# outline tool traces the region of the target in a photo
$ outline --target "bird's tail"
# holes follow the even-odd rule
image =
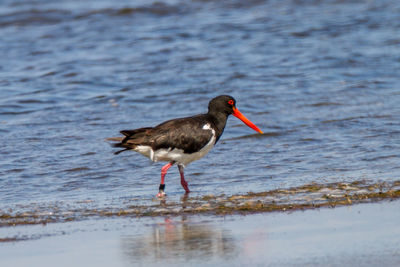
[[[150,127],[146,128],[142,128],[133,130],[124,130],[120,132],[120,133],[124,135],[124,137],[112,137],[105,139],[109,141],[113,141],[118,142],[111,145],[114,147],[121,148],[123,148],[123,149],[113,153],[117,155],[122,152],[133,149],[138,145],[136,144],[140,144],[147,130],[153,129]]]
[[[124,148],[124,149],[114,152],[115,155],[117,155],[121,153],[122,152],[132,149],[131,147],[127,148],[129,147],[123,146],[125,145],[123,141],[124,139],[124,137],[112,137],[105,139],[108,141],[114,141],[119,143],[116,143],[110,144],[114,147],[120,148]]]
[[[125,138],[121,137],[109,137],[111,138],[106,138],[107,141],[115,141],[120,142]]]

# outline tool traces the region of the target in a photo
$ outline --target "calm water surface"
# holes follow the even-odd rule
[[[17,1],[5,0],[0,8],[0,210],[4,211],[33,203],[44,205],[60,200],[73,208],[76,203],[90,199],[94,204],[121,203],[131,198],[150,200],[157,193],[162,163],[151,164],[147,158],[132,152],[115,156],[105,138],[118,135],[118,130],[155,125],[167,119],[206,112],[208,101],[219,94],[230,94],[237,99],[239,109],[264,131],[265,135],[258,135],[235,118],[230,118],[222,139],[206,158],[187,166],[186,174],[194,196],[209,194],[232,194],[263,191],[301,185],[312,182],[322,183],[368,179],[375,181],[400,179],[400,1],[246,1],[134,1]],[[182,197],[178,170],[174,166],[167,175],[166,189],[170,199]]]

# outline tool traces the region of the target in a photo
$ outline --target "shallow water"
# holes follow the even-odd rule
[[[131,199],[150,199],[157,193],[161,163],[151,164],[148,159],[132,152],[115,156],[105,138],[118,135],[118,130],[155,125],[167,119],[205,112],[209,99],[220,94],[230,94],[236,98],[238,108],[264,131],[264,135],[257,135],[235,118],[230,118],[220,142],[205,158],[188,166],[186,173],[193,196],[248,193],[298,186],[312,182],[325,183],[367,179],[373,182],[397,180],[400,175],[400,36],[400,1],[248,1],[159,1],[152,3],[145,1],[56,1],[8,1],[0,6],[0,58],[0,210],[18,209],[18,205],[43,206],[59,201],[72,210],[79,208],[78,202],[93,201],[96,205],[122,203]],[[169,200],[179,199],[183,194],[177,168],[171,168],[165,180]]]

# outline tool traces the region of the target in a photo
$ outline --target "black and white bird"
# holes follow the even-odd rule
[[[108,140],[119,142],[112,145],[123,149],[114,153],[116,154],[130,150],[136,151],[149,158],[154,162],[161,161],[169,162],[161,168],[161,181],[157,197],[161,197],[165,196],[165,176],[169,168],[176,163],[178,166],[181,178],[181,184],[187,193],[191,192],[184,177],[184,169],[188,164],[205,156],[213,147],[220,138],[224,130],[229,115],[233,115],[241,120],[248,126],[258,132],[264,133],[236,108],[236,102],[233,97],[226,95],[221,95],[214,98],[209,102],[208,109],[208,113],[182,118],[173,119],[162,123],[154,127],[148,127],[131,130],[124,130],[120,132],[125,137],[118,137],[108,138]]]

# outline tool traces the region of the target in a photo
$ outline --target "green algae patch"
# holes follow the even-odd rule
[[[246,194],[228,195],[207,195],[199,197],[191,197],[186,195],[179,201],[170,201],[166,198],[145,200],[141,199],[131,199],[116,203],[106,203],[102,207],[92,200],[88,201],[83,200],[77,201],[76,205],[66,204],[62,202],[39,204],[35,203],[14,208],[7,211],[0,211],[0,227],[39,224],[45,224],[57,222],[66,222],[77,221],[92,218],[121,217],[134,217],[193,214],[212,214],[216,215],[241,214],[264,212],[287,212],[328,207],[333,207],[398,199],[400,198],[400,181],[372,183],[366,180],[361,180],[348,183],[343,182],[326,184],[312,183],[296,187],[258,192],[250,192]],[[0,242],[10,242],[5,239]]]

